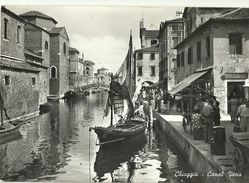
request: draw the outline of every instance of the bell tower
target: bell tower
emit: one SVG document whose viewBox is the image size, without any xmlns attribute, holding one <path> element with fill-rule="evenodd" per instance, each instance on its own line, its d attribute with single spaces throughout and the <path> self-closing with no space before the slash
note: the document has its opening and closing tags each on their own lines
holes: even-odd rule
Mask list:
<svg viewBox="0 0 249 183">
<path fill-rule="evenodd" d="M 145 43 L 145 34 L 146 28 L 144 28 L 144 20 L 142 16 L 142 20 L 141 20 L 139 25 L 140 27 L 140 36 L 141 48 L 144 48 L 146 44 Z"/>
</svg>

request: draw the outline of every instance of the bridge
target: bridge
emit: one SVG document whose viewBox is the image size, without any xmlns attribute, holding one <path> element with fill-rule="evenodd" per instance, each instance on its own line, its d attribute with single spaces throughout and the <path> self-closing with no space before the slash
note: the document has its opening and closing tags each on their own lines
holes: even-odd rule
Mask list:
<svg viewBox="0 0 249 183">
<path fill-rule="evenodd" d="M 110 85 L 99 83 L 94 83 L 92 84 L 88 84 L 83 86 L 75 87 L 73 90 L 73 91 L 78 92 L 80 92 L 88 90 L 92 88 L 108 89 L 109 89 Z"/>
</svg>

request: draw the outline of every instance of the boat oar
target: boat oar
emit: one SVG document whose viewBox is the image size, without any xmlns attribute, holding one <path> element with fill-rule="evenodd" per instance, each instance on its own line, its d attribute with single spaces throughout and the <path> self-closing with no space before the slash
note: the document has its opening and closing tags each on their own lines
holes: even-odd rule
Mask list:
<svg viewBox="0 0 249 183">
<path fill-rule="evenodd" d="M 113 140 L 100 143 L 96 143 L 96 145 L 102 145 L 112 143 L 119 141 L 121 141 L 125 139 L 126 138 L 121 138 Z"/>
</svg>

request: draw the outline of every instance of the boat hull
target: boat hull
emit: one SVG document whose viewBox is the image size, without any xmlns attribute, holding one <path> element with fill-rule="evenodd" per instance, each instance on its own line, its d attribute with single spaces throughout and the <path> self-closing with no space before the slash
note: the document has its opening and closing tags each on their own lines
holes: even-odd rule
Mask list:
<svg viewBox="0 0 249 183">
<path fill-rule="evenodd" d="M 127 139 L 133 138 L 142 134 L 144 134 L 147 126 L 145 122 L 144 121 L 134 120 L 129 120 L 123 124 L 119 124 L 115 126 L 105 127 L 95 127 L 94 130 L 98 137 L 99 141 L 99 143 L 110 142 L 110 141 L 117 142 L 124 140 L 129 140 Z"/>
<path fill-rule="evenodd" d="M 0 129 L 0 144 L 4 142 L 4 141 L 8 141 L 8 139 L 12 139 L 14 137 L 19 133 L 19 129 L 21 125 L 25 123 L 26 122 L 18 121 L 13 121 L 15 122 L 11 122 L 11 124 L 4 124 L 4 128 L 2 129 Z"/>
</svg>

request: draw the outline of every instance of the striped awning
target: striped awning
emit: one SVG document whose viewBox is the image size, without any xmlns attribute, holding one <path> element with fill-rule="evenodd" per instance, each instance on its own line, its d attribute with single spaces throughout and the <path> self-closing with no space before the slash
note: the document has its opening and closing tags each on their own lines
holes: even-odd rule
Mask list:
<svg viewBox="0 0 249 183">
<path fill-rule="evenodd" d="M 206 71 L 202 71 L 194 73 L 179 83 L 172 88 L 169 92 L 171 95 L 175 95 L 177 93 L 181 91 L 185 88 L 191 85 L 192 81 L 193 82 L 208 72 L 210 70 L 204 70 Z"/>
</svg>

